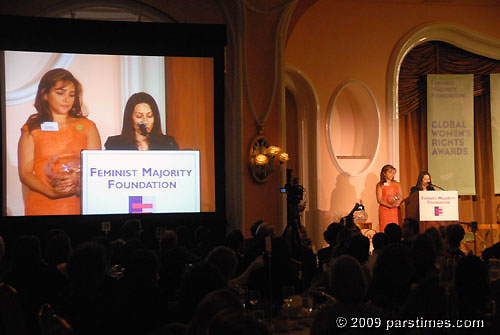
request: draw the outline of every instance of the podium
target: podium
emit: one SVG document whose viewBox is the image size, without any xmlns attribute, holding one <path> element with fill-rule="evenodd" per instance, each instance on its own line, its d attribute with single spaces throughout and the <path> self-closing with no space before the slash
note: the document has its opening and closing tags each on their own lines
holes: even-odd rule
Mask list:
<svg viewBox="0 0 500 335">
<path fill-rule="evenodd" d="M 421 191 L 412 193 L 405 201 L 406 209 L 406 218 L 410 218 L 420 222 L 420 227 L 421 233 L 430 227 L 438 227 L 453 222 L 458 222 L 459 218 L 458 205 L 458 191 Z"/>
</svg>

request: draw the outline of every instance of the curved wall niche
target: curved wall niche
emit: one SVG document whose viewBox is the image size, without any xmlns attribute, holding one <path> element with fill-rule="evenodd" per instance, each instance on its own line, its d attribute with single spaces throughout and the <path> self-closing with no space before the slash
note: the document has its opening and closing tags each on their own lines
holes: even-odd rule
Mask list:
<svg viewBox="0 0 500 335">
<path fill-rule="evenodd" d="M 362 82 L 358 80 L 349 80 L 340 85 L 333 94 L 330 100 L 327 111 L 326 130 L 327 144 L 331 158 L 341 173 L 349 177 L 362 175 L 372 164 L 379 148 L 380 130 L 380 112 L 374 96 L 370 89 Z"/>
</svg>

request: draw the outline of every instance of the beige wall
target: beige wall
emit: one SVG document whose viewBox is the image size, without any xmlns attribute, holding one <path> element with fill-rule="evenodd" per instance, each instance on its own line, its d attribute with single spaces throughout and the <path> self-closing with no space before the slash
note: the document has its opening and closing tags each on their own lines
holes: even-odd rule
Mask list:
<svg viewBox="0 0 500 335">
<path fill-rule="evenodd" d="M 398 42 L 407 32 L 422 24 L 432 22 L 453 23 L 500 40 L 500 5 L 476 7 L 453 5 L 446 6 L 429 4 L 401 4 L 396 1 L 379 1 L 375 4 L 371 1 L 340 1 L 320 0 L 303 15 L 291 33 L 286 47 L 285 61 L 299 69 L 310 79 L 316 91 L 320 107 L 319 137 L 318 192 L 318 204 L 321 220 L 319 227 L 322 231 L 330 221 L 346 214 L 358 199 L 363 200 L 374 228 L 378 230 L 378 207 L 375 196 L 375 187 L 381 167 L 387 163 L 399 164 L 390 161 L 389 150 L 389 131 L 387 123 L 386 91 L 388 64 L 391 53 Z M 325 121 L 328 103 L 334 91 L 340 84 L 349 79 L 357 79 L 365 83 L 373 92 L 380 108 L 382 125 L 382 132 L 380 148 L 373 165 L 364 175 L 357 177 L 344 177 L 336 168 L 329 155 L 325 134 Z M 409 190 L 403 190 L 406 196 Z"/>
</svg>

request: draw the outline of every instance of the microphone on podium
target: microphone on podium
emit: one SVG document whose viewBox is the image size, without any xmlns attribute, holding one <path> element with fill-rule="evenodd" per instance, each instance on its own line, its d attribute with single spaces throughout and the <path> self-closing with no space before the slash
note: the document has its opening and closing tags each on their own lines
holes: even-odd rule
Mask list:
<svg viewBox="0 0 500 335">
<path fill-rule="evenodd" d="M 446 190 L 442 187 L 438 185 L 431 183 L 428 184 L 428 185 L 439 189 L 443 191 L 444 191 Z"/>
<path fill-rule="evenodd" d="M 144 136 L 148 136 L 150 134 L 147 131 L 146 125 L 144 121 L 140 121 L 138 125 L 139 125 L 139 129 L 142 135 Z"/>
</svg>

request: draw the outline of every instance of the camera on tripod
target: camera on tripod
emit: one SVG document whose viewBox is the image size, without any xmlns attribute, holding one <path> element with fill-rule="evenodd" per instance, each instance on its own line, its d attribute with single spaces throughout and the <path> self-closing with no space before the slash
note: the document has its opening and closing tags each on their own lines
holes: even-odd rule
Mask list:
<svg viewBox="0 0 500 335">
<path fill-rule="evenodd" d="M 287 203 L 291 205 L 298 205 L 304 198 L 304 194 L 305 190 L 303 186 L 299 184 L 298 178 L 292 178 L 292 174 L 293 170 L 291 169 L 287 169 L 287 182 L 283 188 L 281 188 L 281 192 L 287 194 Z"/>
</svg>

